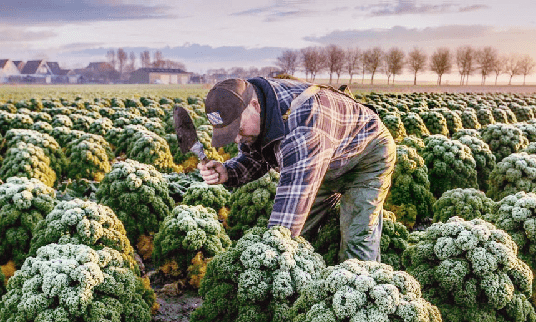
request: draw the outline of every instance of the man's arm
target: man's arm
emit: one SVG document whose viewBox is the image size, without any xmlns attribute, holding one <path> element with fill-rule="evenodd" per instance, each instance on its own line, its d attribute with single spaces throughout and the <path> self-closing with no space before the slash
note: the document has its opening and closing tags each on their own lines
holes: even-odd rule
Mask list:
<svg viewBox="0 0 536 322">
<path fill-rule="evenodd" d="M 225 185 L 231 187 L 236 187 L 260 178 L 269 171 L 270 167 L 264 160 L 260 152 L 248 145 L 242 144 L 239 147 L 239 154 L 235 157 L 225 162 L 224 165 L 227 171 L 228 179 Z"/>
<path fill-rule="evenodd" d="M 296 129 L 285 138 L 281 145 L 281 154 L 282 160 L 280 181 L 276 193 L 273 210 L 271 214 L 268 226 L 282 225 L 290 229 L 293 236 L 299 235 L 306 220 L 328 167 L 334 151 L 328 137 L 321 131 L 305 127 L 301 127 Z"/>
</svg>

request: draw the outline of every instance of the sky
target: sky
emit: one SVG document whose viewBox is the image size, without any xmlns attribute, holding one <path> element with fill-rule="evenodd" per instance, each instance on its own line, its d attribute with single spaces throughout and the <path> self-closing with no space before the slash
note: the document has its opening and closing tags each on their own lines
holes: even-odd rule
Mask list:
<svg viewBox="0 0 536 322">
<path fill-rule="evenodd" d="M 0 4 L 0 59 L 26 60 L 45 59 L 59 62 L 62 68 L 82 68 L 92 61 L 106 61 L 106 52 L 111 49 L 123 48 L 127 53 L 148 50 L 153 53 L 159 49 L 165 58 L 183 62 L 188 71 L 199 73 L 215 68 L 275 66 L 276 58 L 286 49 L 298 50 L 310 46 L 340 45 L 344 48 L 357 47 L 363 50 L 378 46 L 385 50 L 396 46 L 407 52 L 417 46 L 430 54 L 439 47 L 447 46 L 453 50 L 460 46 L 470 45 L 476 48 L 492 45 L 503 55 L 531 55 L 536 60 L 536 2 L 527 0 L 500 1 L 496 0 L 432 1 L 410 0 L 329 0 L 180 0 L 3 0 Z"/>
</svg>

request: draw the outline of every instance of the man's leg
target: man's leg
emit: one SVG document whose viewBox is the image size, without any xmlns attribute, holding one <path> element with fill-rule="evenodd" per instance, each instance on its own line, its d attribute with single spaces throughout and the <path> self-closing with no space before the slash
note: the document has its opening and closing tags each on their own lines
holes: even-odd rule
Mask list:
<svg viewBox="0 0 536 322">
<path fill-rule="evenodd" d="M 386 128 L 377 138 L 373 140 L 358 158 L 356 166 L 342 177 L 344 192 L 341 199 L 340 223 L 341 227 L 341 245 L 339 256 L 341 262 L 350 258 L 357 258 L 361 260 L 371 260 L 380 261 L 380 243 L 382 227 L 382 218 L 383 204 L 391 184 L 391 178 L 396 158 L 396 145 Z"/>
</svg>

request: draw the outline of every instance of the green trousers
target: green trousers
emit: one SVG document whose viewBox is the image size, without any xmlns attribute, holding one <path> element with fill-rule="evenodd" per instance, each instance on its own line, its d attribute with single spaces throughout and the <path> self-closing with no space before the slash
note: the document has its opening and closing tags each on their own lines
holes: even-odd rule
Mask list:
<svg viewBox="0 0 536 322">
<path fill-rule="evenodd" d="M 341 168 L 327 171 L 309 215 L 303 227 L 302 234 L 316 231 L 328 212 L 330 205 L 329 200 L 336 194 L 340 194 L 340 218 L 341 236 L 339 256 L 339 262 L 352 258 L 357 258 L 361 260 L 380 261 L 380 243 L 382 227 L 382 218 L 383 204 L 391 184 L 391 178 L 396 159 L 396 146 L 391 135 L 385 126 L 381 124 L 381 129 L 377 137 L 373 139 L 363 151 Z"/>
</svg>

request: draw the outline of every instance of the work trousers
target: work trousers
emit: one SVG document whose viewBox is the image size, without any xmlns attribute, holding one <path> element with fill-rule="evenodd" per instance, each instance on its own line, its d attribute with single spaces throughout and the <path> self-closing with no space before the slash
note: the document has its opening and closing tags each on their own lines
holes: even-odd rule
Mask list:
<svg viewBox="0 0 536 322">
<path fill-rule="evenodd" d="M 302 234 L 316 231 L 324 218 L 329 213 L 330 203 L 334 195 L 340 194 L 340 223 L 341 235 L 339 257 L 340 262 L 354 257 L 361 260 L 380 261 L 380 243 L 383 220 L 382 215 L 384 201 L 391 185 L 391 178 L 396 159 L 396 145 L 390 133 L 384 125 L 380 124 L 381 129 L 378 134 L 359 155 L 353 158 L 345 165 L 338 169 L 328 170 L 320 187 L 309 215 L 303 227 Z"/>
</svg>

